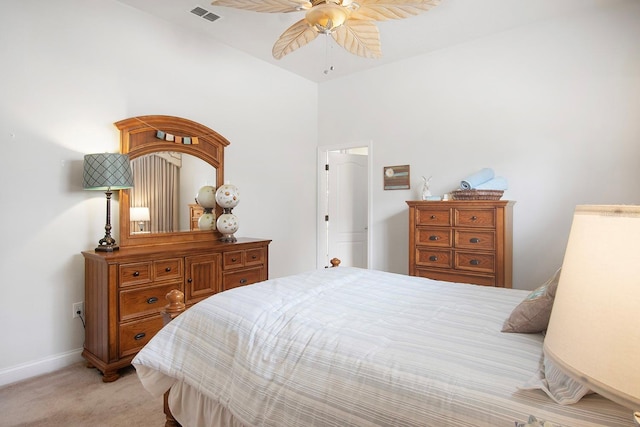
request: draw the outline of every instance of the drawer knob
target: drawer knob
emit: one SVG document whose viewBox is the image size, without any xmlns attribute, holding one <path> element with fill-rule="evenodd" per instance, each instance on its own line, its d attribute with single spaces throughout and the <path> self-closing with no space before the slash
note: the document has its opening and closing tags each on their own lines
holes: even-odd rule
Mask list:
<svg viewBox="0 0 640 427">
<path fill-rule="evenodd" d="M 471 261 L 470 259 L 470 264 L 476 266 L 480 264 L 480 261 L 476 259 L 472 259 Z"/>
<path fill-rule="evenodd" d="M 432 255 L 429 257 L 429 261 L 430 261 L 434 262 L 438 260 L 438 257 L 434 255 Z"/>
<path fill-rule="evenodd" d="M 257 259 L 257 256 L 256 255 L 252 255 L 252 259 L 255 259 L 253 260 Z"/>
<path fill-rule="evenodd" d="M 158 298 L 156 297 L 151 297 L 147 299 L 147 304 L 153 304 L 157 302 L 158 302 Z"/>
<path fill-rule="evenodd" d="M 194 281 L 192 280 L 194 279 L 191 278 L 187 279 L 188 284 L 189 283 L 192 283 Z"/>
<path fill-rule="evenodd" d="M 232 258 L 231 260 L 232 262 L 236 262 L 237 260 L 237 258 Z"/>
<path fill-rule="evenodd" d="M 473 221 L 476 221 L 478 219 L 477 216 L 476 217 L 475 215 L 471 217 L 472 222 Z"/>
<path fill-rule="evenodd" d="M 435 215 L 432 215 L 431 214 L 430 219 L 434 220 L 437 219 L 437 216 Z"/>
<path fill-rule="evenodd" d="M 133 274 L 134 277 L 138 277 L 140 275 L 139 271 L 135 271 Z"/>
<path fill-rule="evenodd" d="M 167 272 L 171 272 L 171 267 L 168 267 L 164 270 Z"/>
<path fill-rule="evenodd" d="M 470 239 L 470 243 L 479 243 L 480 241 L 480 239 L 475 237 Z"/>
<path fill-rule="evenodd" d="M 247 283 L 247 279 L 240 279 L 239 283 L 242 284 L 243 284 Z"/>
<path fill-rule="evenodd" d="M 143 339 L 146 335 L 146 333 L 142 332 L 140 333 L 139 333 L 134 336 L 134 340 L 139 340 Z"/>
<path fill-rule="evenodd" d="M 429 235 L 429 240 L 434 241 L 440 240 L 438 239 L 440 238 L 436 235 L 431 235 L 430 237 Z"/>
</svg>

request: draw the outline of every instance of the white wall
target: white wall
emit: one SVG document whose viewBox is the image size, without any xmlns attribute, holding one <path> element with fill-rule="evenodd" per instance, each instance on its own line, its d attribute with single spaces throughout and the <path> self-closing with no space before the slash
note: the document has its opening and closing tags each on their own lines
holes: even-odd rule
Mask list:
<svg viewBox="0 0 640 427">
<path fill-rule="evenodd" d="M 275 277 L 315 268 L 315 175 L 317 135 L 317 85 L 198 35 L 182 30 L 111 0 L 60 0 L 53 2 L 30 0 L 9 0 L 0 4 L 0 140 L 2 144 L 0 175 L 1 186 L 0 259 L 2 306 L 0 313 L 0 385 L 77 361 L 84 337 L 80 319 L 72 319 L 71 303 L 84 300 L 84 269 L 81 251 L 94 248 L 104 234 L 105 212 L 105 193 L 83 191 L 81 186 L 83 154 L 119 150 L 119 135 L 113 123 L 128 117 L 150 114 L 166 114 L 188 118 L 213 128 L 232 142 L 226 150 L 226 177 L 240 187 L 242 199 L 235 211 L 241 223 L 237 235 L 274 239 L 270 249 L 270 276 Z M 117 200 L 112 206 L 114 230 L 117 230 Z M 267 191 L 271 186 L 287 191 Z"/>
<path fill-rule="evenodd" d="M 373 140 L 374 183 L 373 268 L 404 273 L 408 272 L 408 215 L 405 200 L 418 200 L 422 175 L 433 176 L 431 190 L 436 196 L 455 189 L 462 178 L 484 167 L 491 167 L 498 174 L 508 178 L 510 186 L 503 198 L 517 201 L 514 210 L 514 287 L 530 289 L 543 282 L 561 264 L 575 204 L 640 204 L 640 1 L 611 2 L 610 8 L 531 25 L 329 82 L 320 84 L 319 143 L 325 145 L 368 139 Z M 411 164 L 412 189 L 408 191 L 382 191 L 382 166 Z"/>
</svg>

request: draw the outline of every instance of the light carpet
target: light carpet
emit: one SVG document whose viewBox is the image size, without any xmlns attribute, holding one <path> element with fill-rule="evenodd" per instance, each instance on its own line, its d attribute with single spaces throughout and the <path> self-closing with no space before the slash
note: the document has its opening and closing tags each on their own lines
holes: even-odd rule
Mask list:
<svg viewBox="0 0 640 427">
<path fill-rule="evenodd" d="M 84 363 L 79 363 L 57 371 L 0 388 L 0 426 L 12 427 L 17 426 L 89 426 L 93 427 L 130 426 L 149 426 L 160 427 L 164 425 L 163 403 L 162 398 L 153 398 L 142 386 L 133 367 L 121 370 L 121 376 L 117 381 L 110 383 L 103 383 L 101 374 L 95 369 L 87 368 Z"/>
</svg>

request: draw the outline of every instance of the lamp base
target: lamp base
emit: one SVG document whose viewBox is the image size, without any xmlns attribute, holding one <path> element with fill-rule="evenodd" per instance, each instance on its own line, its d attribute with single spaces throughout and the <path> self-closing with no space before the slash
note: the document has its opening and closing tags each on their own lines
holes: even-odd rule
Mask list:
<svg viewBox="0 0 640 427">
<path fill-rule="evenodd" d="M 237 242 L 237 238 L 232 234 L 223 234 L 219 241 L 227 243 L 232 243 Z"/>
<path fill-rule="evenodd" d="M 116 243 L 116 241 L 111 235 L 111 211 L 110 207 L 111 197 L 112 193 L 110 189 L 105 192 L 106 198 L 106 215 L 105 236 L 99 240 L 99 246 L 95 248 L 96 251 L 107 252 L 112 252 L 119 249 L 119 247 Z"/>
<path fill-rule="evenodd" d="M 99 240 L 99 246 L 94 249 L 97 251 L 108 252 L 112 252 L 119 249 L 119 247 L 116 243 L 115 239 L 112 238 L 109 233 L 110 225 L 108 225 L 107 233 L 104 238 Z"/>
<path fill-rule="evenodd" d="M 116 250 L 119 250 L 119 246 L 117 244 L 114 244 L 110 245 L 102 245 L 95 248 L 95 251 L 108 252 L 112 252 Z"/>
</svg>

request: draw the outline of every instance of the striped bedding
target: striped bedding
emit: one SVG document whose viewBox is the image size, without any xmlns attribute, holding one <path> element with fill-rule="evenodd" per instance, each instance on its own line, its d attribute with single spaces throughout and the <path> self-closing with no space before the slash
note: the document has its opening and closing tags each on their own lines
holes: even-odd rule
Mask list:
<svg viewBox="0 0 640 427">
<path fill-rule="evenodd" d="M 223 292 L 197 304 L 165 327 L 138 353 L 133 363 L 145 388 L 158 397 L 172 385 L 171 410 L 182 425 L 286 426 L 514 426 L 514 422 L 526 422 L 530 415 L 564 426 L 632 426 L 631 412 L 597 395 L 588 395 L 575 405 L 559 406 L 539 390 L 518 389 L 536 374 L 541 362 L 542 334 L 509 334 L 499 332 L 506 316 L 527 295 L 527 291 L 459 284 L 362 269 L 338 267 L 281 278 Z"/>
</svg>

